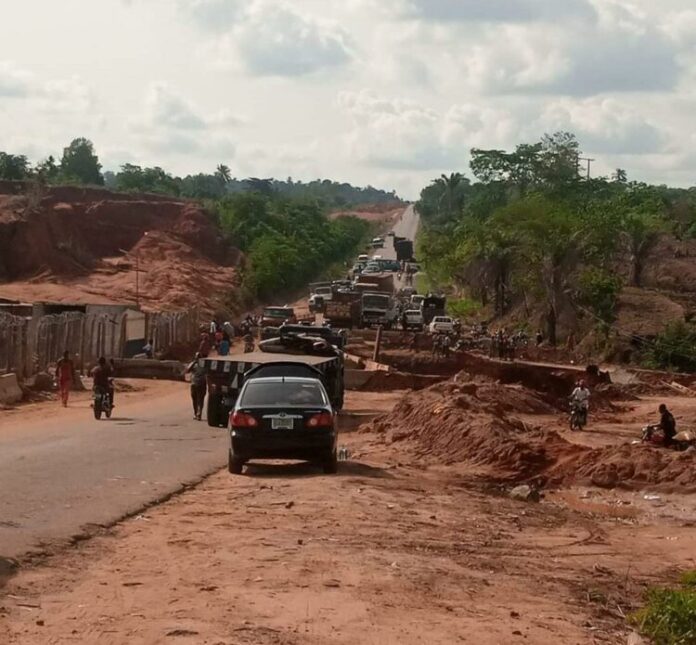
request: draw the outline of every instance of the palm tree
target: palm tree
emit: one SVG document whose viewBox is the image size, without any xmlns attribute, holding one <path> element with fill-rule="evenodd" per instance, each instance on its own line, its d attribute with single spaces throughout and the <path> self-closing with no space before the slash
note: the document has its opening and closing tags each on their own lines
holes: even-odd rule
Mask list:
<svg viewBox="0 0 696 645">
<path fill-rule="evenodd" d="M 456 172 L 458 173 L 452 173 L 448 176 L 444 174 L 434 182 L 443 189 L 441 200 L 446 199 L 447 205 L 447 212 L 450 216 L 453 212 L 454 206 L 454 194 L 459 185 L 465 180 L 464 174 Z"/>
<path fill-rule="evenodd" d="M 227 165 L 221 164 L 218 165 L 215 173 L 216 177 L 220 179 L 222 183 L 226 184 L 231 181 L 231 170 Z"/>
</svg>

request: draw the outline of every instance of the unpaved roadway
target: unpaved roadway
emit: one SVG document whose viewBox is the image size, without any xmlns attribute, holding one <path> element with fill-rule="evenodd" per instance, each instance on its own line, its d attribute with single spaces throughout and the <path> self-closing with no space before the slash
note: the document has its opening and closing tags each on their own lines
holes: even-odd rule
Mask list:
<svg viewBox="0 0 696 645">
<path fill-rule="evenodd" d="M 193 420 L 188 385 L 184 383 L 141 382 L 135 386 L 143 391 L 116 394 L 117 405 L 112 419 L 96 421 L 93 416 L 88 393 L 75 397 L 67 410 L 53 402 L 21 407 L 14 411 L 0 411 L 0 559 L 21 558 L 30 552 L 49 552 L 65 541 L 90 533 L 96 525 L 108 525 L 222 466 L 226 457 L 226 433 Z"/>
<path fill-rule="evenodd" d="M 574 488 L 551 493 L 539 504 L 511 500 L 499 486 L 473 476 L 465 466 L 444 467 L 424 461 L 400 444 L 386 444 L 373 433 L 349 433 L 340 440 L 353 452 L 336 477 L 304 465 L 252 465 L 244 477 L 219 472 L 198 486 L 48 560 L 43 565 L 21 571 L 6 584 L 0 610 L 0 642 L 15 645 L 95 643 L 102 645 L 242 645 L 422 645 L 528 643 L 536 645 L 625 644 L 629 630 L 624 617 L 639 602 L 645 585 L 660 583 L 695 565 L 696 540 L 692 503 L 689 497 L 662 495 L 657 505 L 639 493 Z M 389 410 L 400 393 L 349 394 L 349 411 Z M 555 417 L 538 417 L 538 423 L 556 423 Z"/>
</svg>

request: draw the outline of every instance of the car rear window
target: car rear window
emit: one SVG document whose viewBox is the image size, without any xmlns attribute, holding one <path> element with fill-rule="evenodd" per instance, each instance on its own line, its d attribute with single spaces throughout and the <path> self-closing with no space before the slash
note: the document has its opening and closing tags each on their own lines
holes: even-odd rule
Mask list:
<svg viewBox="0 0 696 645">
<path fill-rule="evenodd" d="M 250 381 L 247 385 L 242 398 L 239 403 L 240 407 L 269 407 L 290 405 L 295 406 L 307 406 L 311 407 L 327 405 L 321 386 L 317 383 L 292 381 L 262 382 Z"/>
</svg>

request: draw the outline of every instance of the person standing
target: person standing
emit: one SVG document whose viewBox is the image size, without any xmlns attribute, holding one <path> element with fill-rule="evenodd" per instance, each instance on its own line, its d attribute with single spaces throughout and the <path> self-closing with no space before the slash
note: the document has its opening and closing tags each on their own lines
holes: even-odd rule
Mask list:
<svg viewBox="0 0 696 645">
<path fill-rule="evenodd" d="M 191 384 L 190 388 L 195 420 L 201 420 L 205 398 L 207 393 L 206 374 L 201 360 L 201 355 L 197 353 L 194 359 L 187 368 L 186 372 L 191 374 Z"/>
<path fill-rule="evenodd" d="M 74 364 L 70 357 L 69 351 L 65 351 L 62 358 L 58 362 L 56 366 L 56 379 L 59 389 L 60 397 L 63 407 L 67 407 L 70 393 L 73 384 L 75 371 Z"/>
</svg>

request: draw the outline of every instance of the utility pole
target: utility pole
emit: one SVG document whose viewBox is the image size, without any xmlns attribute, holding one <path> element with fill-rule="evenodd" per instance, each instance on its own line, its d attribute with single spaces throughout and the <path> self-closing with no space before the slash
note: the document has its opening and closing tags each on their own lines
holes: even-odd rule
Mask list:
<svg viewBox="0 0 696 645">
<path fill-rule="evenodd" d="M 589 181 L 591 177 L 591 164 L 595 161 L 597 161 L 595 159 L 585 158 L 578 158 L 578 161 L 583 161 L 587 162 L 587 172 L 586 179 Z"/>
</svg>

